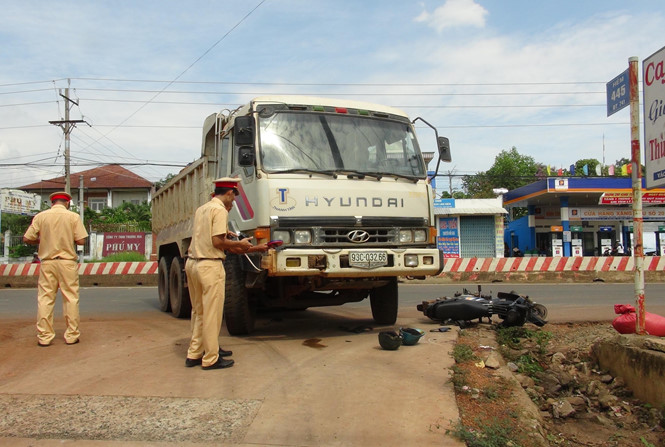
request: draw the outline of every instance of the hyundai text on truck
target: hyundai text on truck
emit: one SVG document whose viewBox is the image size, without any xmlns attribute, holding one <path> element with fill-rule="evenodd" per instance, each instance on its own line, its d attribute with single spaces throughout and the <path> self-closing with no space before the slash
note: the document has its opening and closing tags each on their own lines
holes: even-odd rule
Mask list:
<svg viewBox="0 0 665 447">
<path fill-rule="evenodd" d="M 240 192 L 229 215 L 229 229 L 235 233 L 253 237 L 255 244 L 278 240 L 284 244 L 265 253 L 242 255 L 228 253 L 225 261 L 226 279 L 224 318 L 228 332 L 233 335 L 249 334 L 253 329 L 256 310 L 260 308 L 299 309 L 356 302 L 369 298 L 373 319 L 380 325 L 395 324 L 398 311 L 398 277 L 421 278 L 439 274 L 443 267 L 442 253 L 437 249 L 432 190 L 412 122 L 405 113 L 395 108 L 354 101 L 296 96 L 257 97 L 233 112 L 211 114 L 204 121 L 200 158 L 185 168 L 155 193 L 152 204 L 154 232 L 158 257 L 158 285 L 160 309 L 180 317 L 189 317 L 191 310 L 184 266 L 192 234 L 193 217 L 196 209 L 211 198 L 214 178 L 235 177 L 240 179 Z M 439 161 L 451 161 L 448 139 L 436 135 Z"/>
</svg>

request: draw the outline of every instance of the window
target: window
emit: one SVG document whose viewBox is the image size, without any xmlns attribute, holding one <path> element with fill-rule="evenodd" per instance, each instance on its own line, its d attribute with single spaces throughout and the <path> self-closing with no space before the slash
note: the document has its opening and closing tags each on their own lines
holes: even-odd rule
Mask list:
<svg viewBox="0 0 665 447">
<path fill-rule="evenodd" d="M 93 210 L 98 212 L 106 208 L 106 204 L 107 202 L 105 198 L 89 198 L 88 201 L 88 207 Z"/>
</svg>

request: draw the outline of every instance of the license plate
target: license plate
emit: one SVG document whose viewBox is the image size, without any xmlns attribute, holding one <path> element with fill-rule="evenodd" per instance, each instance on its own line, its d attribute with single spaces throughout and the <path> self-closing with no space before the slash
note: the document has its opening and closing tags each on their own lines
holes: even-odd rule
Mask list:
<svg viewBox="0 0 665 447">
<path fill-rule="evenodd" d="M 382 251 L 364 251 L 360 252 L 349 252 L 349 265 L 353 267 L 370 269 L 387 265 L 387 253 Z"/>
</svg>

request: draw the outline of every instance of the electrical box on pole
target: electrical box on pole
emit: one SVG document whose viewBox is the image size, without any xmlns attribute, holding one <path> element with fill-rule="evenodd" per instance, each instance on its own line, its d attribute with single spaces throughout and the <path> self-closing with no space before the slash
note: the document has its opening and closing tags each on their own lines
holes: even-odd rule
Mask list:
<svg viewBox="0 0 665 447">
<path fill-rule="evenodd" d="M 65 101 L 65 120 L 49 121 L 50 125 L 51 124 L 60 126 L 63 130 L 65 137 L 65 190 L 67 193 L 71 193 L 70 169 L 70 134 L 77 123 L 84 123 L 84 120 L 70 120 L 69 114 L 72 103 L 78 106 L 78 103 L 69 98 L 69 86 L 65 90 L 65 94 L 60 93 L 60 95 Z"/>
</svg>

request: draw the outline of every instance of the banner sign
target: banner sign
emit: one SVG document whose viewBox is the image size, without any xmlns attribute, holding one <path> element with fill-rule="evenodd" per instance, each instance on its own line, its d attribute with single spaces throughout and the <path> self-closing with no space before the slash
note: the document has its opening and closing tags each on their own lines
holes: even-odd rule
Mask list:
<svg viewBox="0 0 665 447">
<path fill-rule="evenodd" d="M 145 233 L 105 233 L 102 252 L 102 256 L 107 256 L 111 254 L 123 252 L 137 252 L 145 255 Z"/>
<path fill-rule="evenodd" d="M 5 213 L 16 214 L 33 215 L 38 213 L 40 209 L 40 195 L 29 193 L 19 190 L 3 189 L 0 192 L 0 210 Z"/>
<path fill-rule="evenodd" d="M 665 184 L 665 47 L 643 61 L 643 92 L 644 126 L 645 177 L 646 189 L 653 188 Z"/>
<path fill-rule="evenodd" d="M 599 205 L 629 205 L 633 203 L 632 196 L 632 192 L 607 192 L 602 194 L 599 201 Z M 642 202 L 645 204 L 665 204 L 665 192 L 642 192 Z"/>
<path fill-rule="evenodd" d="M 626 69 L 625 71 L 606 84 L 607 104 L 607 115 L 608 117 L 629 105 L 629 69 Z"/>
<path fill-rule="evenodd" d="M 607 220 L 620 221 L 625 220 L 632 221 L 634 211 L 630 208 L 595 208 L 589 207 L 587 208 L 569 208 L 569 221 L 602 221 Z M 645 207 L 643 210 L 643 217 L 645 221 L 665 221 L 665 208 L 657 207 Z"/>
<path fill-rule="evenodd" d="M 444 258 L 460 258 L 458 223 L 458 217 L 439 217 L 438 226 L 437 248 L 443 252 Z"/>
</svg>

